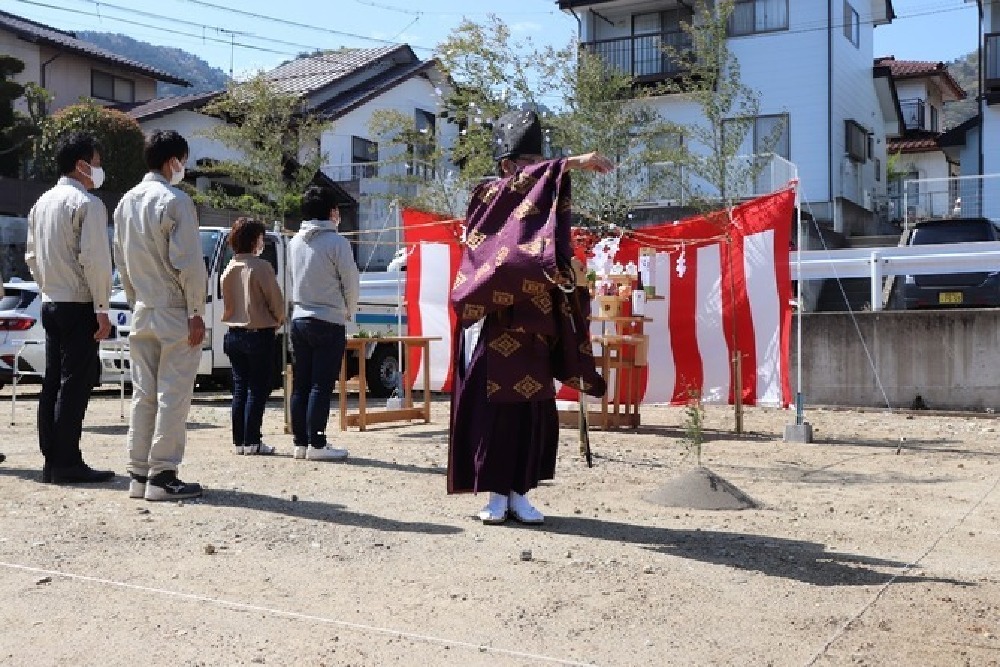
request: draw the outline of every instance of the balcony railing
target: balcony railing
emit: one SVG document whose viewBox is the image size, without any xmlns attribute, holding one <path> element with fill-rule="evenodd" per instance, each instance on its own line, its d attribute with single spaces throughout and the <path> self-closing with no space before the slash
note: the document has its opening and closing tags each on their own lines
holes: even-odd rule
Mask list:
<svg viewBox="0 0 1000 667">
<path fill-rule="evenodd" d="M 671 57 L 666 49 L 669 47 L 682 56 L 692 52 L 691 36 L 683 31 L 672 31 L 588 42 L 583 44 L 584 48 L 603 59 L 608 65 L 617 68 L 641 82 L 659 81 L 673 78 L 685 73 L 688 67 L 683 58 Z"/>
<path fill-rule="evenodd" d="M 693 174 L 690 169 L 671 163 L 651 163 L 642 168 L 636 178 L 636 193 L 648 204 L 663 206 L 685 206 L 698 202 L 713 201 L 719 198 L 718 189 Z M 775 154 L 761 154 L 737 156 L 731 158 L 727 171 L 732 174 L 728 193 L 734 200 L 745 200 L 775 192 L 797 178 L 797 168 L 793 163 Z M 756 172 L 756 177 L 750 178 L 752 172 Z"/>
<path fill-rule="evenodd" d="M 983 66 L 984 70 L 983 76 L 985 92 L 990 93 L 995 93 L 1000 92 L 1000 33 L 991 33 L 985 35 L 984 44 L 985 49 Z"/>
<path fill-rule="evenodd" d="M 928 129 L 926 123 L 926 103 L 921 99 L 911 99 L 909 100 L 900 100 L 900 106 L 904 122 L 904 126 L 906 130 L 923 130 Z"/>
<path fill-rule="evenodd" d="M 323 166 L 323 172 L 334 181 L 345 183 L 357 181 L 359 194 L 363 196 L 367 195 L 376 196 L 411 193 L 420 184 L 434 179 L 438 172 L 436 165 L 430 162 L 419 160 L 394 160 L 396 161 L 362 162 L 329 165 Z"/>
</svg>

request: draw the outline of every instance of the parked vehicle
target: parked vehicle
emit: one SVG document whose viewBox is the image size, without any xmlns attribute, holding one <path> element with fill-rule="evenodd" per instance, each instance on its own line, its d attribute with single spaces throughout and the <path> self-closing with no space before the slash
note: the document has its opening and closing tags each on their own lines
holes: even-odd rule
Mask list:
<svg viewBox="0 0 1000 667">
<path fill-rule="evenodd" d="M 4 292 L 0 300 L 0 387 L 13 381 L 13 370 L 18 349 L 22 347 L 24 340 L 45 340 L 41 320 L 41 296 L 37 284 L 33 282 L 25 282 L 16 279 L 4 284 Z M 18 368 L 23 373 L 41 376 L 44 372 L 45 362 L 45 350 L 43 345 L 24 345 Z"/>
<path fill-rule="evenodd" d="M 976 272 L 968 273 L 922 275 L 908 275 L 904 277 L 902 294 L 905 309 L 953 307 L 1000 307 L 1000 272 Z M 952 218 L 921 222 L 916 225 L 909 242 L 910 246 L 1000 241 L 1000 229 L 997 224 L 986 218 Z"/>
<path fill-rule="evenodd" d="M 347 336 L 362 335 L 373 337 L 373 345 L 368 347 L 366 359 L 366 378 L 369 396 L 389 397 L 397 387 L 400 367 L 398 346 L 376 342 L 379 335 L 395 335 L 397 331 L 406 332 L 406 317 L 397 309 L 406 274 L 397 272 L 362 273 L 359 311 L 354 322 L 347 325 Z M 227 241 L 229 232 L 228 228 L 202 228 L 200 232 L 204 259 L 208 272 L 208 287 L 205 311 L 206 332 L 198 373 L 199 381 L 211 380 L 226 385 L 231 381 L 231 365 L 223 349 L 223 340 L 227 326 L 221 322 L 222 310 L 221 277 L 233 254 Z M 288 286 L 286 272 L 286 238 L 275 231 L 265 234 L 265 248 L 261 257 L 272 265 L 283 293 Z M 112 293 L 110 317 L 123 337 L 131 330 L 132 314 L 122 290 Z M 282 364 L 282 345 L 287 344 L 286 326 L 278 330 L 279 345 L 275 346 L 274 367 L 276 384 L 280 387 Z M 111 352 L 102 352 L 102 363 L 107 371 L 117 370 L 119 356 Z M 357 374 L 358 359 L 348 357 L 348 370 L 351 377 Z M 128 366 L 127 355 L 124 363 Z"/>
<path fill-rule="evenodd" d="M 45 335 L 41 320 L 42 297 L 36 283 L 15 279 L 4 284 L 4 292 L 0 300 L 0 387 L 12 382 L 14 364 L 21 349 L 18 368 L 21 374 L 17 382 L 39 382 L 45 373 Z M 117 369 L 102 367 L 100 383 L 117 383 L 119 379 Z M 114 327 L 111 334 L 112 338 L 118 334 Z M 38 341 L 31 344 L 24 344 L 24 341 Z"/>
</svg>

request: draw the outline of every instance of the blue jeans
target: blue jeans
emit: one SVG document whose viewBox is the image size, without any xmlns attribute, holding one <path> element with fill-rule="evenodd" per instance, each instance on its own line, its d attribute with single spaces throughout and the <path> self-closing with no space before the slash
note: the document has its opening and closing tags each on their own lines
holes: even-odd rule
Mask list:
<svg viewBox="0 0 1000 667">
<path fill-rule="evenodd" d="M 231 327 L 224 336 L 224 351 L 231 361 L 233 394 L 231 411 L 232 421 L 233 441 L 236 446 L 261 444 L 262 439 L 261 428 L 266 402 L 272 390 L 272 373 L 275 332 L 272 328 L 253 330 Z"/>
<path fill-rule="evenodd" d="M 345 327 L 314 318 L 299 318 L 292 321 L 291 336 L 293 351 L 293 386 L 291 400 L 291 409 L 293 440 L 296 446 L 326 447 L 326 432 L 334 383 L 339 374 L 346 343 Z"/>
</svg>

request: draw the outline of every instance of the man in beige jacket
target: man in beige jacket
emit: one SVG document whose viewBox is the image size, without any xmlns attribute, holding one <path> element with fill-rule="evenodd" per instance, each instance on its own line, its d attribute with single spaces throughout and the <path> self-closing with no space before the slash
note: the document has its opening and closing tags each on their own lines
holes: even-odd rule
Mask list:
<svg viewBox="0 0 1000 667">
<path fill-rule="evenodd" d="M 106 208 L 101 200 L 87 191 L 103 184 L 100 146 L 90 134 L 72 133 L 62 138 L 57 146 L 56 161 L 61 176 L 56 185 L 41 196 L 29 213 L 25 260 L 40 289 L 43 301 L 41 317 L 45 335 L 46 366 L 37 415 L 39 442 L 44 461 L 41 481 L 57 483 L 88 483 L 108 481 L 114 477 L 114 472 L 94 470 L 84 463 L 80 447 L 82 425 L 92 390 L 101 372 L 98 354 L 99 341 L 107 337 L 111 327 L 108 315 L 112 270 Z"/>
<path fill-rule="evenodd" d="M 200 240 L 196 209 L 190 197 L 175 186 L 183 180 L 188 150 L 187 141 L 175 131 L 155 132 L 147 141 L 143 154 L 149 171 L 141 183 L 125 194 L 114 213 L 115 231 L 114 253 L 128 302 L 134 313 L 129 342 L 133 380 L 133 396 L 128 440 L 130 483 L 129 497 L 154 501 L 175 500 L 201 496 L 201 485 L 183 482 L 176 476 L 186 445 L 186 423 L 205 334 L 204 313 L 207 280 Z"/>
</svg>

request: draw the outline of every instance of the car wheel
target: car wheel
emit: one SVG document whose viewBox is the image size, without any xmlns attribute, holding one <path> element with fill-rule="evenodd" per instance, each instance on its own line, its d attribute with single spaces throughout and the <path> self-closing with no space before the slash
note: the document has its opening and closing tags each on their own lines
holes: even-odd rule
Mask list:
<svg viewBox="0 0 1000 667">
<path fill-rule="evenodd" d="M 397 377 L 400 371 L 400 365 L 396 346 L 378 343 L 370 359 L 366 359 L 366 382 L 369 396 L 376 398 L 385 398 L 391 396 L 397 387 Z"/>
</svg>

